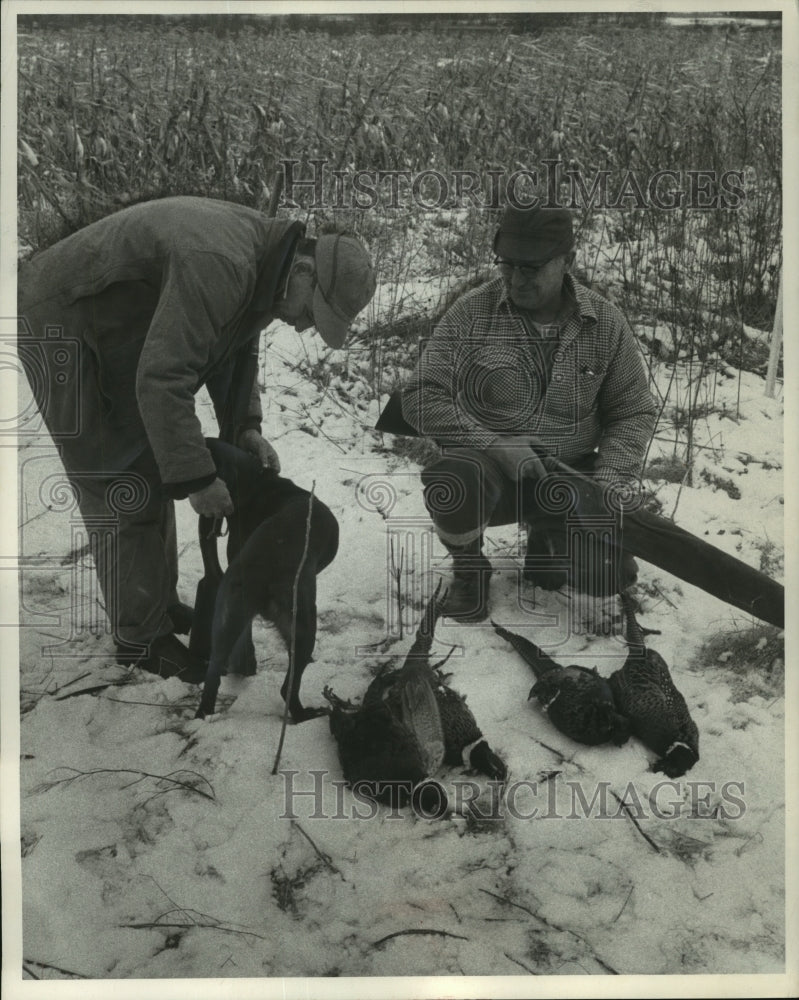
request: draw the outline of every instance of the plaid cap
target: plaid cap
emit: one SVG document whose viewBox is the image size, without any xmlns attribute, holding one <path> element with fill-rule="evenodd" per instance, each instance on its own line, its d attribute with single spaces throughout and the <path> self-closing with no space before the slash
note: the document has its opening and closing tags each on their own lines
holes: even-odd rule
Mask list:
<svg viewBox="0 0 799 1000">
<path fill-rule="evenodd" d="M 376 288 L 375 274 L 369 257 L 364 247 L 355 237 L 341 234 L 328 234 L 317 238 L 315 252 L 317 282 L 313 300 L 314 325 L 327 344 L 334 348 L 341 347 L 353 320 L 372 298 Z"/>
<path fill-rule="evenodd" d="M 525 209 L 509 206 L 504 209 L 494 240 L 493 247 L 496 254 L 510 260 L 522 260 L 534 264 L 542 264 L 554 258 L 571 251 L 574 245 L 573 227 L 571 214 L 565 209 L 540 207 Z"/>
</svg>

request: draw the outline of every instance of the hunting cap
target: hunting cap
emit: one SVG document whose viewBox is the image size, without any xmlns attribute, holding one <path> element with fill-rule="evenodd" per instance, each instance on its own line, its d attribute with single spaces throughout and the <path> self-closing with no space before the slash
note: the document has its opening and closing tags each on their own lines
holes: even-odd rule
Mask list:
<svg viewBox="0 0 799 1000">
<path fill-rule="evenodd" d="M 376 287 L 375 274 L 368 254 L 363 246 L 355 237 L 342 234 L 328 234 L 316 238 L 315 257 L 317 280 L 313 301 L 314 325 L 329 347 L 338 348 L 343 344 L 352 321 L 373 297 Z"/>
<path fill-rule="evenodd" d="M 521 208 L 506 206 L 494 239 L 493 247 L 496 254 L 509 260 L 523 260 L 533 264 L 543 263 L 571 251 L 574 245 L 572 218 L 568 210 L 559 208 Z"/>
</svg>

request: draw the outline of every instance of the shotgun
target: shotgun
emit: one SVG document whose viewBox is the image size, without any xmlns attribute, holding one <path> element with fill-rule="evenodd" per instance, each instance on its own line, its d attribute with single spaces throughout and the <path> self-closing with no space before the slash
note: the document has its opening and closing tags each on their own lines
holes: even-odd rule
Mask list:
<svg viewBox="0 0 799 1000">
<path fill-rule="evenodd" d="M 731 605 L 781 629 L 785 624 L 785 600 L 784 587 L 764 573 L 706 542 L 667 519 L 642 508 L 623 512 L 623 549 L 662 569 Z M 400 389 L 392 393 L 375 426 L 376 430 L 397 435 L 422 436 L 404 419 Z M 548 471 L 579 479 L 600 499 L 603 494 L 602 487 L 590 478 L 576 471 L 552 455 L 539 455 Z"/>
<path fill-rule="evenodd" d="M 213 518 L 201 515 L 198 519 L 199 544 L 203 563 L 204 575 L 198 584 L 195 597 L 193 621 L 189 639 L 189 650 L 200 659 L 208 660 L 210 656 L 212 636 L 212 624 L 217 593 L 223 574 L 218 556 L 217 539 L 222 533 L 222 518 Z M 267 211 L 267 218 L 275 218 L 284 180 L 283 170 L 277 170 Z M 253 364 L 257 365 L 257 353 L 253 359 L 250 355 L 245 360 L 244 371 L 235 373 L 231 383 L 235 385 L 239 377 L 244 380 L 248 376 L 247 368 Z M 235 419 L 230 423 L 235 426 Z"/>
</svg>

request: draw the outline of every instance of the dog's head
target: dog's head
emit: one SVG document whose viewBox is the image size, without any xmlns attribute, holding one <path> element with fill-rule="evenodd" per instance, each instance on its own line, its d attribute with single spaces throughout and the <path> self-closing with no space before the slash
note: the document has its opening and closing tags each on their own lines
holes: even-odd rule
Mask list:
<svg viewBox="0 0 799 1000">
<path fill-rule="evenodd" d="M 263 483 L 265 473 L 277 474 L 272 470 L 265 470 L 260 461 L 253 455 L 236 446 L 215 438 L 206 438 L 205 442 L 212 456 L 219 476 L 227 485 L 235 506 L 248 503 L 257 494 Z"/>
</svg>

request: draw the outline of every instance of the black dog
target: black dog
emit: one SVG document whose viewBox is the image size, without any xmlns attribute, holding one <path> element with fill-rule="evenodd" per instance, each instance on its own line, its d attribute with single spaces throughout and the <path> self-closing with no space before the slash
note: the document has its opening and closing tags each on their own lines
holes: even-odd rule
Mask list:
<svg viewBox="0 0 799 1000">
<path fill-rule="evenodd" d="M 275 624 L 289 652 L 290 664 L 281 691 L 294 723 L 326 714 L 326 709 L 304 708 L 298 695 L 304 669 L 311 660 L 316 636 L 316 575 L 333 561 L 338 549 L 338 522 L 327 506 L 310 493 L 262 465 L 256 458 L 233 446 L 214 439 L 206 439 L 220 477 L 226 482 L 234 504 L 234 513 L 228 518 L 229 534 L 227 551 L 228 565 L 216 595 L 211 626 L 209 662 L 201 702 L 195 717 L 200 719 L 214 712 L 221 676 L 229 668 L 236 673 L 254 673 L 254 655 L 251 637 L 251 622 L 257 613 Z M 291 656 L 295 581 L 297 585 L 293 670 Z M 306 549 L 309 508 L 310 526 Z"/>
</svg>

